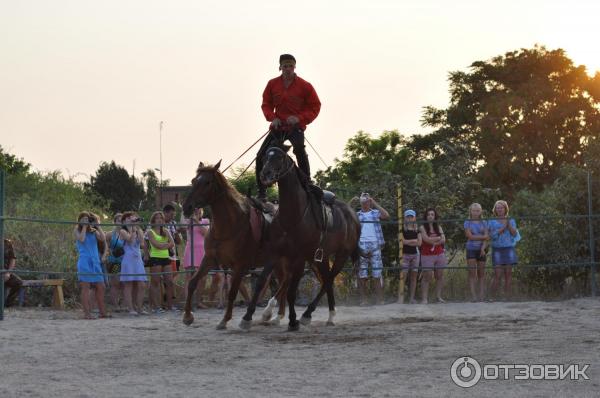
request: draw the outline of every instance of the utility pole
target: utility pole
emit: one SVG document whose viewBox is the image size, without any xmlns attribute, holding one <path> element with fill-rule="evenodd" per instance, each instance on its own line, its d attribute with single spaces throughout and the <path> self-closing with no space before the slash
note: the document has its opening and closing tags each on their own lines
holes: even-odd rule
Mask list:
<svg viewBox="0 0 600 398">
<path fill-rule="evenodd" d="M 162 187 L 163 183 L 163 173 L 162 154 L 162 133 L 164 121 L 160 121 L 159 126 L 159 147 L 160 163 L 159 167 L 160 171 L 160 187 Z"/>
</svg>

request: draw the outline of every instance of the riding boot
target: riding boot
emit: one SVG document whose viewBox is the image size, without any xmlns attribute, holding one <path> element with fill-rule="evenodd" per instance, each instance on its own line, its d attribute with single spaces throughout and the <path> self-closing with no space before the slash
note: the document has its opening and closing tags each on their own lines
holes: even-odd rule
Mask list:
<svg viewBox="0 0 600 398">
<path fill-rule="evenodd" d="M 300 169 L 305 175 L 307 179 L 306 182 L 312 185 L 313 183 L 310 172 L 310 167 L 309 163 L 308 156 L 304 148 L 303 147 L 301 151 L 294 151 L 298 164 L 298 166 Z"/>
<path fill-rule="evenodd" d="M 266 187 L 259 185 L 258 189 L 257 198 L 260 201 L 264 203 L 266 203 L 267 202 Z"/>
</svg>

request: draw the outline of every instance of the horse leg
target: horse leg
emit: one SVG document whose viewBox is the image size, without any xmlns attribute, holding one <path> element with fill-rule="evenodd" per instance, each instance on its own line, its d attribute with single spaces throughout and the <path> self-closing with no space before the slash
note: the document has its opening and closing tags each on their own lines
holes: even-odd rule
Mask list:
<svg viewBox="0 0 600 398">
<path fill-rule="evenodd" d="M 194 321 L 194 317 L 191 309 L 192 305 L 192 301 L 194 293 L 200 280 L 208 274 L 209 270 L 215 267 L 216 261 L 212 258 L 204 257 L 200 266 L 196 271 L 188 283 L 187 290 L 186 301 L 184 311 L 183 323 L 187 325 L 191 325 Z"/>
<path fill-rule="evenodd" d="M 292 264 L 292 274 L 291 279 L 287 293 L 287 298 L 289 310 L 289 320 L 288 331 L 299 331 L 299 323 L 296 317 L 295 306 L 295 302 L 297 291 L 298 286 L 304 270 L 304 262 L 302 259 Z"/>
<path fill-rule="evenodd" d="M 285 307 L 287 288 L 287 274 L 285 270 L 287 266 L 287 260 L 284 258 L 280 258 L 277 266 L 274 267 L 275 276 L 279 283 L 278 289 L 274 295 L 269 301 L 261 316 L 263 324 L 268 325 L 278 325 L 280 321 L 285 315 Z M 279 304 L 279 311 L 278 316 L 271 321 L 273 311 Z"/>
<path fill-rule="evenodd" d="M 242 266 L 235 266 L 234 269 L 230 284 L 229 289 L 227 308 L 223 318 L 219 324 L 217 325 L 217 329 L 220 330 L 226 329 L 227 322 L 232 319 L 232 312 L 235 299 L 237 296 L 239 288 L 242 278 Z"/>
<path fill-rule="evenodd" d="M 336 314 L 335 305 L 334 286 L 334 282 L 335 278 L 339 273 L 342 269 L 349 255 L 348 253 L 343 253 L 339 254 L 336 254 L 334 263 L 332 268 L 330 272 L 330 277 L 329 282 L 326 287 L 327 291 L 328 302 L 329 308 L 329 315 L 328 320 L 326 324 L 328 326 L 335 326 L 334 319 Z"/>
<path fill-rule="evenodd" d="M 270 261 L 268 261 L 263 268 L 263 270 L 259 276 L 256 283 L 251 300 L 248 306 L 246 313 L 243 317 L 240 323 L 239 327 L 245 330 L 249 330 L 251 326 L 252 317 L 256 309 L 256 304 L 259 296 L 263 288 L 267 278 L 271 273 L 273 269 L 273 263 Z"/>
<path fill-rule="evenodd" d="M 333 284 L 334 279 L 332 276 L 332 278 L 328 280 L 328 282 L 325 287 L 326 287 L 329 309 L 329 316 L 326 325 L 329 326 L 334 326 L 335 324 L 333 320 L 336 314 L 335 307 L 335 299 L 334 295 Z"/>
<path fill-rule="evenodd" d="M 329 278 L 329 274 L 328 265 L 321 264 L 317 267 L 313 267 L 313 270 L 317 276 L 321 285 L 320 289 L 318 293 L 311 303 L 310 303 L 300 319 L 300 323 L 303 325 L 309 325 L 311 322 L 312 314 L 316 309 L 320 300 L 326 291 L 325 286 L 326 286 L 326 282 Z"/>
<path fill-rule="evenodd" d="M 285 318 L 286 304 L 287 293 L 290 284 L 291 274 L 287 273 L 283 273 L 283 279 L 282 285 L 280 289 L 277 293 L 276 296 L 279 303 L 279 308 L 277 317 L 271 322 L 278 325 L 281 320 Z"/>
</svg>

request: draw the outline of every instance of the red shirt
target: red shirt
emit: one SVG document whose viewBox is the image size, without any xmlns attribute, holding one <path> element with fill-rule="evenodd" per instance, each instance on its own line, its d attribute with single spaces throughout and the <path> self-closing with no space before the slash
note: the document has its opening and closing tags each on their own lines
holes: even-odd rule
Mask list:
<svg viewBox="0 0 600 398">
<path fill-rule="evenodd" d="M 296 75 L 289 87 L 285 88 L 282 75 L 270 80 L 267 85 L 263 93 L 262 110 L 267 121 L 272 122 L 275 118 L 279 118 L 284 124 L 288 116 L 298 116 L 300 127 L 304 130 L 319 114 L 321 103 L 315 90 L 311 84 Z"/>
<path fill-rule="evenodd" d="M 421 256 L 428 256 L 439 255 L 444 253 L 444 246 L 439 244 L 435 245 L 435 247 L 428 243 L 423 239 L 420 252 Z M 427 233 L 427 236 L 432 238 L 441 236 L 441 234 L 437 234 L 433 230 L 429 232 L 431 233 Z M 427 232 L 427 226 L 425 226 L 426 232 Z"/>
</svg>

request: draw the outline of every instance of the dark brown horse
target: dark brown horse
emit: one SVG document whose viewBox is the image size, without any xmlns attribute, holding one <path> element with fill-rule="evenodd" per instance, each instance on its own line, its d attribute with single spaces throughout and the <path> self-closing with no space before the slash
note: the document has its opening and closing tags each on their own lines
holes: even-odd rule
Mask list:
<svg viewBox="0 0 600 398">
<path fill-rule="evenodd" d="M 223 318 L 216 328 L 224 329 L 232 316 L 233 303 L 237 295 L 241 279 L 251 267 L 266 261 L 268 253 L 265 240 L 256 240 L 252 233 L 250 219 L 250 212 L 254 211 L 249 198 L 243 197 L 226 179 L 219 171 L 220 161 L 217 165 L 206 167 L 202 165 L 198 168 L 196 176 L 192 181 L 192 189 L 186 198 L 183 207 L 184 213 L 187 217 L 192 213 L 194 208 L 210 205 L 213 217 L 210 231 L 204 242 L 205 253 L 199 269 L 195 272 L 188 286 L 183 322 L 189 326 L 194 319 L 191 309 L 192 297 L 199 281 L 203 277 L 212 269 L 217 269 L 220 265 L 233 270 L 232 280 L 229 293 L 227 308 Z M 258 292 L 255 291 L 253 299 L 255 305 Z"/>
<path fill-rule="evenodd" d="M 318 216 L 322 212 L 320 202 L 312 199 L 310 190 L 306 182 L 306 178 L 285 151 L 275 146 L 266 151 L 260 178 L 265 185 L 279 184 L 279 207 L 277 220 L 287 244 L 273 246 L 274 254 L 284 258 L 290 277 L 287 295 L 289 310 L 289 330 L 298 330 L 299 326 L 294 307 L 298 285 L 303 274 L 305 262 L 309 263 L 321 281 L 321 288 L 318 294 L 303 313 L 301 322 L 309 325 L 313 313 L 323 294 L 327 294 L 329 306 L 329 315 L 328 324 L 332 324 L 335 313 L 335 301 L 333 287 L 334 279 L 350 257 L 355 262 L 358 258 L 358 243 L 361 227 L 355 212 L 344 202 L 336 200 L 332 207 L 333 225 L 323 232 Z M 317 250 L 322 250 L 322 262 L 314 260 L 318 255 Z M 333 256 L 333 265 L 330 264 L 330 256 Z"/>
</svg>

